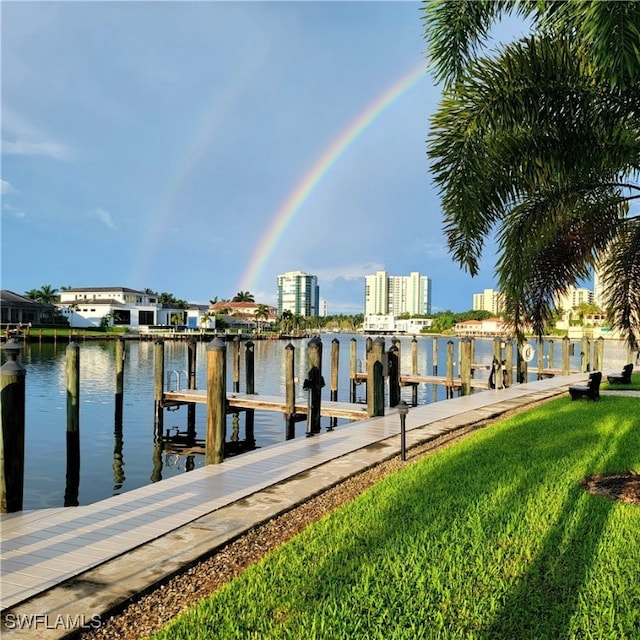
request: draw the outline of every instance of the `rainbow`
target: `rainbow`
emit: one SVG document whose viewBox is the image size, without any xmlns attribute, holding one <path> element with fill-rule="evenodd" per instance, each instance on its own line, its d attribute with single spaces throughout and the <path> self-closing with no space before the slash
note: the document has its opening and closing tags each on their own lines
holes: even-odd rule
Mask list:
<svg viewBox="0 0 640 640">
<path fill-rule="evenodd" d="M 318 158 L 311 168 L 293 190 L 273 217 L 267 230 L 260 240 L 258 247 L 253 255 L 237 289 L 241 291 L 250 291 L 257 277 L 288 225 L 322 179 L 348 148 L 360 135 L 381 113 L 415 84 L 424 75 L 426 62 L 422 61 L 385 90 L 340 133 Z"/>
</svg>

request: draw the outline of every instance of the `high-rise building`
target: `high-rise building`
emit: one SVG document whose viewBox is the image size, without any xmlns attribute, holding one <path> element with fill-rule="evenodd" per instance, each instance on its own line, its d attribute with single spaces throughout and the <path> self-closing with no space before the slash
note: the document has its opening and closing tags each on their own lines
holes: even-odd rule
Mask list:
<svg viewBox="0 0 640 640">
<path fill-rule="evenodd" d="M 473 294 L 473 298 L 472 309 L 475 311 L 482 310 L 487 311 L 497 316 L 503 312 L 504 308 L 504 298 L 501 292 L 491 289 L 486 289 L 481 293 Z"/>
<path fill-rule="evenodd" d="M 581 303 L 592 304 L 594 301 L 594 292 L 588 289 L 570 286 L 565 294 L 556 296 L 555 303 L 557 308 L 567 311 L 579 306 Z"/>
<path fill-rule="evenodd" d="M 406 313 L 413 315 L 429 315 L 431 311 L 431 280 L 426 276 L 421 276 L 419 272 L 411 272 L 409 276 L 389 276 L 386 271 L 379 271 L 374 274 L 365 276 L 365 316 L 374 315 L 386 315 L 399 316 Z"/>
<path fill-rule="evenodd" d="M 278 314 L 282 315 L 283 311 L 289 311 L 295 315 L 300 315 L 306 317 L 317 317 L 319 314 L 319 289 L 316 276 L 300 271 L 292 271 L 277 276 L 277 294 Z"/>
</svg>

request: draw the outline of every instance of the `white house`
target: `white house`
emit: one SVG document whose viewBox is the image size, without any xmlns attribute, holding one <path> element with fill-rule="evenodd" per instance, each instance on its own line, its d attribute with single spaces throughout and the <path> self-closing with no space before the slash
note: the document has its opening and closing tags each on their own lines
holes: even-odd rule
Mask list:
<svg viewBox="0 0 640 640">
<path fill-rule="evenodd" d="M 379 315 L 373 314 L 371 315 L 366 315 L 364 319 L 363 328 L 364 333 L 401 333 L 411 334 L 420 333 L 422 329 L 427 329 L 431 327 L 433 321 L 431 318 L 427 319 L 423 318 L 410 318 L 402 319 L 392 315 Z"/>
<path fill-rule="evenodd" d="M 161 304 L 157 295 L 124 287 L 98 287 L 90 288 L 78 287 L 60 291 L 60 302 L 56 305 L 69 320 L 71 326 L 76 327 L 100 326 L 104 322 L 116 326 L 124 326 L 134 329 L 143 329 L 155 325 L 186 325 L 201 328 L 210 328 L 210 324 L 216 325 L 213 318 L 203 326 L 199 320 L 206 312 L 207 306 L 192 305 L 186 310 Z"/>
<path fill-rule="evenodd" d="M 477 336 L 481 337 L 494 336 L 509 336 L 512 332 L 512 327 L 501 318 L 497 317 L 481 320 L 469 320 L 456 323 L 453 329 L 456 334 L 460 336 Z"/>
</svg>

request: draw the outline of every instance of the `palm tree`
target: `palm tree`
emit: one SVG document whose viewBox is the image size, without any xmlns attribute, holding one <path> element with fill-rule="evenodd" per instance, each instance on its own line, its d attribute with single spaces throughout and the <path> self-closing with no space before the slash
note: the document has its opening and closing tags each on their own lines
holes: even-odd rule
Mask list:
<svg viewBox="0 0 640 640">
<path fill-rule="evenodd" d="M 232 302 L 254 302 L 254 295 L 247 291 L 240 291 L 233 297 Z"/>
<path fill-rule="evenodd" d="M 40 293 L 41 292 L 37 289 L 32 289 L 26 292 L 25 293 L 25 297 L 31 300 L 37 301 Z"/>
<path fill-rule="evenodd" d="M 456 262 L 475 276 L 486 240 L 495 235 L 498 247 L 496 271 L 506 304 L 506 316 L 513 321 L 520 341 L 528 325 L 540 336 L 554 312 L 554 298 L 590 275 L 593 268 L 601 265 L 607 306 L 613 326 L 620 330 L 633 350 L 640 346 L 640 215 L 630 213 L 633 201 L 640 198 L 640 54 L 636 43 L 640 29 L 640 1 L 623 2 L 454 2 L 426 3 L 424 11 L 426 34 L 437 80 L 444 83 L 443 98 L 431 122 L 428 151 L 436 184 L 440 189 L 448 246 Z M 479 57 L 493 22 L 509 11 L 528 17 L 533 25 L 531 35 Z"/>
<path fill-rule="evenodd" d="M 258 304 L 254 314 L 258 323 L 258 329 L 260 330 L 262 327 L 259 320 L 267 320 L 269 316 L 269 309 L 267 305 L 263 304 Z"/>
<path fill-rule="evenodd" d="M 211 319 L 215 318 L 215 314 L 211 312 L 207 311 L 201 316 L 199 321 L 201 325 L 201 331 L 204 331 L 204 324 L 208 325 Z"/>
<path fill-rule="evenodd" d="M 59 297 L 58 294 L 58 289 L 54 288 L 50 285 L 44 285 L 41 289 L 37 291 L 37 301 L 46 304 L 52 304 L 58 301 Z"/>
</svg>

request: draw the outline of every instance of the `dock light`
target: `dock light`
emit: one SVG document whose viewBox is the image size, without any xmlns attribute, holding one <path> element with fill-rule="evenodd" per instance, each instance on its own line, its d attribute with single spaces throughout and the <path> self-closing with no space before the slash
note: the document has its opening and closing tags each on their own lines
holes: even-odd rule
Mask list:
<svg viewBox="0 0 640 640">
<path fill-rule="evenodd" d="M 406 461 L 406 417 L 409 411 L 409 407 L 407 403 L 402 399 L 397 406 L 398 413 L 400 417 L 401 435 L 401 457 L 402 461 Z"/>
</svg>

